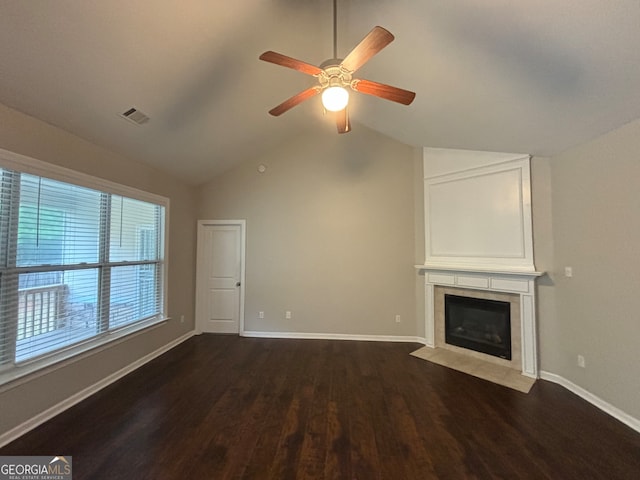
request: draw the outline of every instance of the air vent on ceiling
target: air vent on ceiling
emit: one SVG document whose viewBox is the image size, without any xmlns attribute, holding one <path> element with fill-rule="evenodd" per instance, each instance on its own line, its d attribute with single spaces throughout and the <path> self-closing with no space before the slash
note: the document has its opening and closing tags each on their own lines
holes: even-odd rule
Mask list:
<svg viewBox="0 0 640 480">
<path fill-rule="evenodd" d="M 134 107 L 133 107 L 119 115 L 129 121 L 138 125 L 141 125 L 149 121 L 151 119 L 147 115 Z"/>
</svg>

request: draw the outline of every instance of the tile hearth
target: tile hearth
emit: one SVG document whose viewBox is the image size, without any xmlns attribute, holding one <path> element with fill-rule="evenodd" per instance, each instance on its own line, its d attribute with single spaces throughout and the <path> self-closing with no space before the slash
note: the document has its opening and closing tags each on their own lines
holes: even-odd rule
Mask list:
<svg viewBox="0 0 640 480">
<path fill-rule="evenodd" d="M 534 378 L 528 377 L 511 368 L 504 366 L 476 359 L 457 352 L 442 348 L 432 348 L 425 346 L 411 353 L 415 357 L 471 375 L 524 393 L 528 393 L 535 382 Z"/>
</svg>

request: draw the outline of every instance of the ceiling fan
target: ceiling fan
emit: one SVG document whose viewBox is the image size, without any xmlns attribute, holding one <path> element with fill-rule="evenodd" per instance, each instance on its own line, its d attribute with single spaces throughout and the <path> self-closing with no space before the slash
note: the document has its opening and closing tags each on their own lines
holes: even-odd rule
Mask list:
<svg viewBox="0 0 640 480">
<path fill-rule="evenodd" d="M 316 77 L 319 83 L 291 97 L 269 111 L 272 116 L 279 116 L 306 100 L 322 92 L 322 102 L 326 111 L 334 112 L 338 133 L 348 133 L 351 129 L 347 108 L 349 97 L 347 86 L 354 91 L 374 96 L 406 105 L 410 104 L 415 99 L 415 93 L 407 90 L 364 79 L 353 78 L 353 74 L 375 55 L 394 40 L 394 36 L 384 28 L 379 26 L 374 27 L 344 59 L 337 58 L 337 21 L 336 6 L 337 0 L 333 0 L 333 58 L 325 61 L 319 67 L 272 51 L 265 51 L 259 58 L 264 61 L 296 70 L 303 73 Z"/>
</svg>

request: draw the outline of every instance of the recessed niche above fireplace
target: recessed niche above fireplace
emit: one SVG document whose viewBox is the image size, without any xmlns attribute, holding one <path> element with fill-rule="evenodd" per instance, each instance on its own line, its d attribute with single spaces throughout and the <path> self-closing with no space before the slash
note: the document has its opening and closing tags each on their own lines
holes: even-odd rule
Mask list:
<svg viewBox="0 0 640 480">
<path fill-rule="evenodd" d="M 446 343 L 508 360 L 512 359 L 511 342 L 510 302 L 445 294 L 445 339 Z"/>
</svg>

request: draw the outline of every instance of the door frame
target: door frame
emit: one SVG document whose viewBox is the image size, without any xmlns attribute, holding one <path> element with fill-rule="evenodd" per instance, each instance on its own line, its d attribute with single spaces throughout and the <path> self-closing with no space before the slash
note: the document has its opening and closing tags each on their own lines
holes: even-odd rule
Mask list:
<svg viewBox="0 0 640 480">
<path fill-rule="evenodd" d="M 200 279 L 200 267 L 203 263 L 205 253 L 203 238 L 206 226 L 236 226 L 240 227 L 240 276 L 239 309 L 239 335 L 244 336 L 245 312 L 245 289 L 246 227 L 246 219 L 237 219 L 235 220 L 198 220 L 197 225 L 197 242 L 195 304 L 195 319 L 194 323 L 195 331 L 198 335 L 202 333 L 201 324 L 203 304 L 199 300 L 203 286 Z"/>
</svg>

